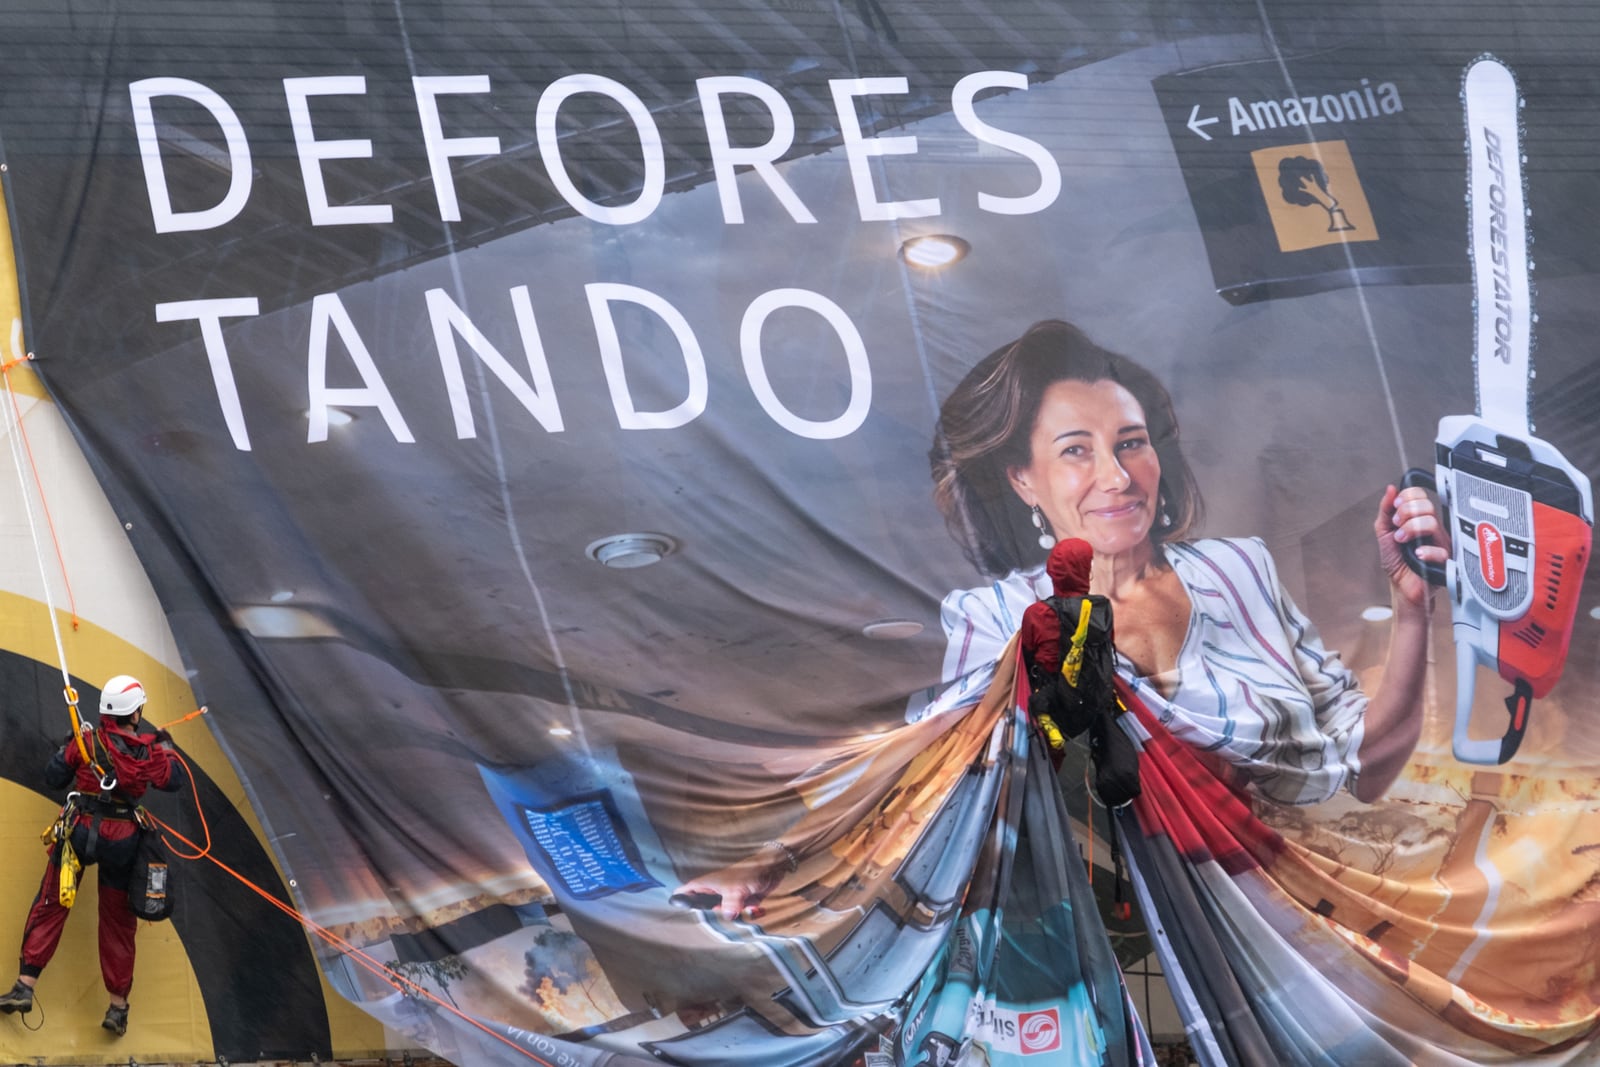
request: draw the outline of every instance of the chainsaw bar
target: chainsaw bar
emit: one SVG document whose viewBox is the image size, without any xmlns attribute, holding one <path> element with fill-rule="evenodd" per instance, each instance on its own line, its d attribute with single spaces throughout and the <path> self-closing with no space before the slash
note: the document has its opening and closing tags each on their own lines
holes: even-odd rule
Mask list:
<svg viewBox="0 0 1600 1067">
<path fill-rule="evenodd" d="M 1485 54 L 1469 64 L 1463 75 L 1462 96 L 1467 134 L 1469 234 L 1475 301 L 1475 364 L 1478 414 L 1486 424 L 1517 436 L 1530 434 L 1529 402 L 1533 324 L 1528 218 L 1520 129 L 1521 98 L 1513 72 L 1495 57 Z"/>
</svg>

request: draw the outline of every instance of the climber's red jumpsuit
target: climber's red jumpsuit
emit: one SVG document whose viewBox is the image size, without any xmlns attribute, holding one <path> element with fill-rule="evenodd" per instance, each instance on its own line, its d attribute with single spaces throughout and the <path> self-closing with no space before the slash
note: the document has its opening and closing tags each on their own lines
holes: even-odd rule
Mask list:
<svg viewBox="0 0 1600 1067">
<path fill-rule="evenodd" d="M 163 734 L 144 733 L 108 717 L 84 740 L 103 767 L 115 775 L 116 789 L 102 793 L 99 774 L 85 761 L 76 741 L 70 738 L 52 757 L 45 771 L 46 785 L 57 790 L 71 781 L 77 793 L 70 844 L 86 868 L 93 863 L 98 867 L 99 953 L 104 987 L 114 996 L 126 998 L 132 986 L 137 918 L 128 904 L 129 881 L 137 854 L 139 829 L 132 807 L 150 786 L 171 792 L 178 787 L 174 755 Z M 59 901 L 59 847 L 52 847 L 38 895 L 27 916 L 22 945 L 20 974 L 37 978 L 56 952 L 68 913 Z"/>
</svg>

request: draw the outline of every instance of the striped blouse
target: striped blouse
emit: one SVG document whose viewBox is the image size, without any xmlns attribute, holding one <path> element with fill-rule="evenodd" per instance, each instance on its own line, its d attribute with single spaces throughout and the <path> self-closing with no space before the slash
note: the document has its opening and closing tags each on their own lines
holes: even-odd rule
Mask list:
<svg viewBox="0 0 1600 1067">
<path fill-rule="evenodd" d="M 1139 677 L 1126 657 L 1118 656 L 1119 672 L 1173 736 L 1228 763 L 1261 795 L 1281 803 L 1316 804 L 1355 784 L 1367 699 L 1336 653 L 1325 649 L 1313 625 L 1281 587 L 1272 557 L 1260 540 L 1228 538 L 1168 544 L 1164 554 L 1190 596 L 1189 626 L 1175 668 L 1157 677 Z M 986 586 L 952 592 L 943 601 L 941 614 L 948 641 L 941 689 L 913 699 L 906 715 L 912 721 L 973 704 L 988 686 L 996 659 L 1019 627 L 1025 607 L 1052 592 L 1042 566 L 1015 572 Z M 1122 722 L 1138 733 L 1129 716 Z"/>
</svg>

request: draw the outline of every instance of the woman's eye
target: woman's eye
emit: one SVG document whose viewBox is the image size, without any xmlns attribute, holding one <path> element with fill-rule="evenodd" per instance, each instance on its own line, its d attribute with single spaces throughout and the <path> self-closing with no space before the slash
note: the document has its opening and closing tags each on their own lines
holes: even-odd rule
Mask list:
<svg viewBox="0 0 1600 1067">
<path fill-rule="evenodd" d="M 1119 450 L 1131 450 L 1145 447 L 1148 443 L 1148 439 L 1143 437 L 1123 439 L 1118 445 Z"/>
<path fill-rule="evenodd" d="M 1083 445 L 1066 445 L 1059 454 L 1064 457 L 1070 456 L 1074 457 L 1083 455 L 1087 451 Z"/>
</svg>

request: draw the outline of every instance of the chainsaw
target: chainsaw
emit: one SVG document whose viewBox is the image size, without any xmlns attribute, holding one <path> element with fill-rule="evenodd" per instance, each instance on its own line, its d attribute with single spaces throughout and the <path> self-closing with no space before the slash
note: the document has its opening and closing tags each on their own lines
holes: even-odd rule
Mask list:
<svg viewBox="0 0 1600 1067">
<path fill-rule="evenodd" d="M 1543 698 L 1559 680 L 1566 658 L 1592 538 L 1593 512 L 1591 482 L 1552 445 L 1532 435 L 1528 412 L 1533 320 L 1527 212 L 1520 141 L 1518 87 L 1510 68 L 1487 54 L 1468 64 L 1461 81 L 1467 145 L 1471 264 L 1473 268 L 1477 415 L 1444 416 L 1438 426 L 1434 472 L 1407 470 L 1401 486 L 1421 486 L 1438 494 L 1453 549 L 1444 565 L 1419 561 L 1411 544 L 1402 547 L 1408 566 L 1449 593 L 1456 658 L 1456 705 L 1452 745 L 1457 760 L 1474 764 L 1502 764 L 1514 757 L 1524 735 L 1534 698 Z M 1472 738 L 1469 728 L 1478 666 L 1495 670 L 1512 688 L 1505 702 L 1509 720 L 1501 738 Z"/>
</svg>

